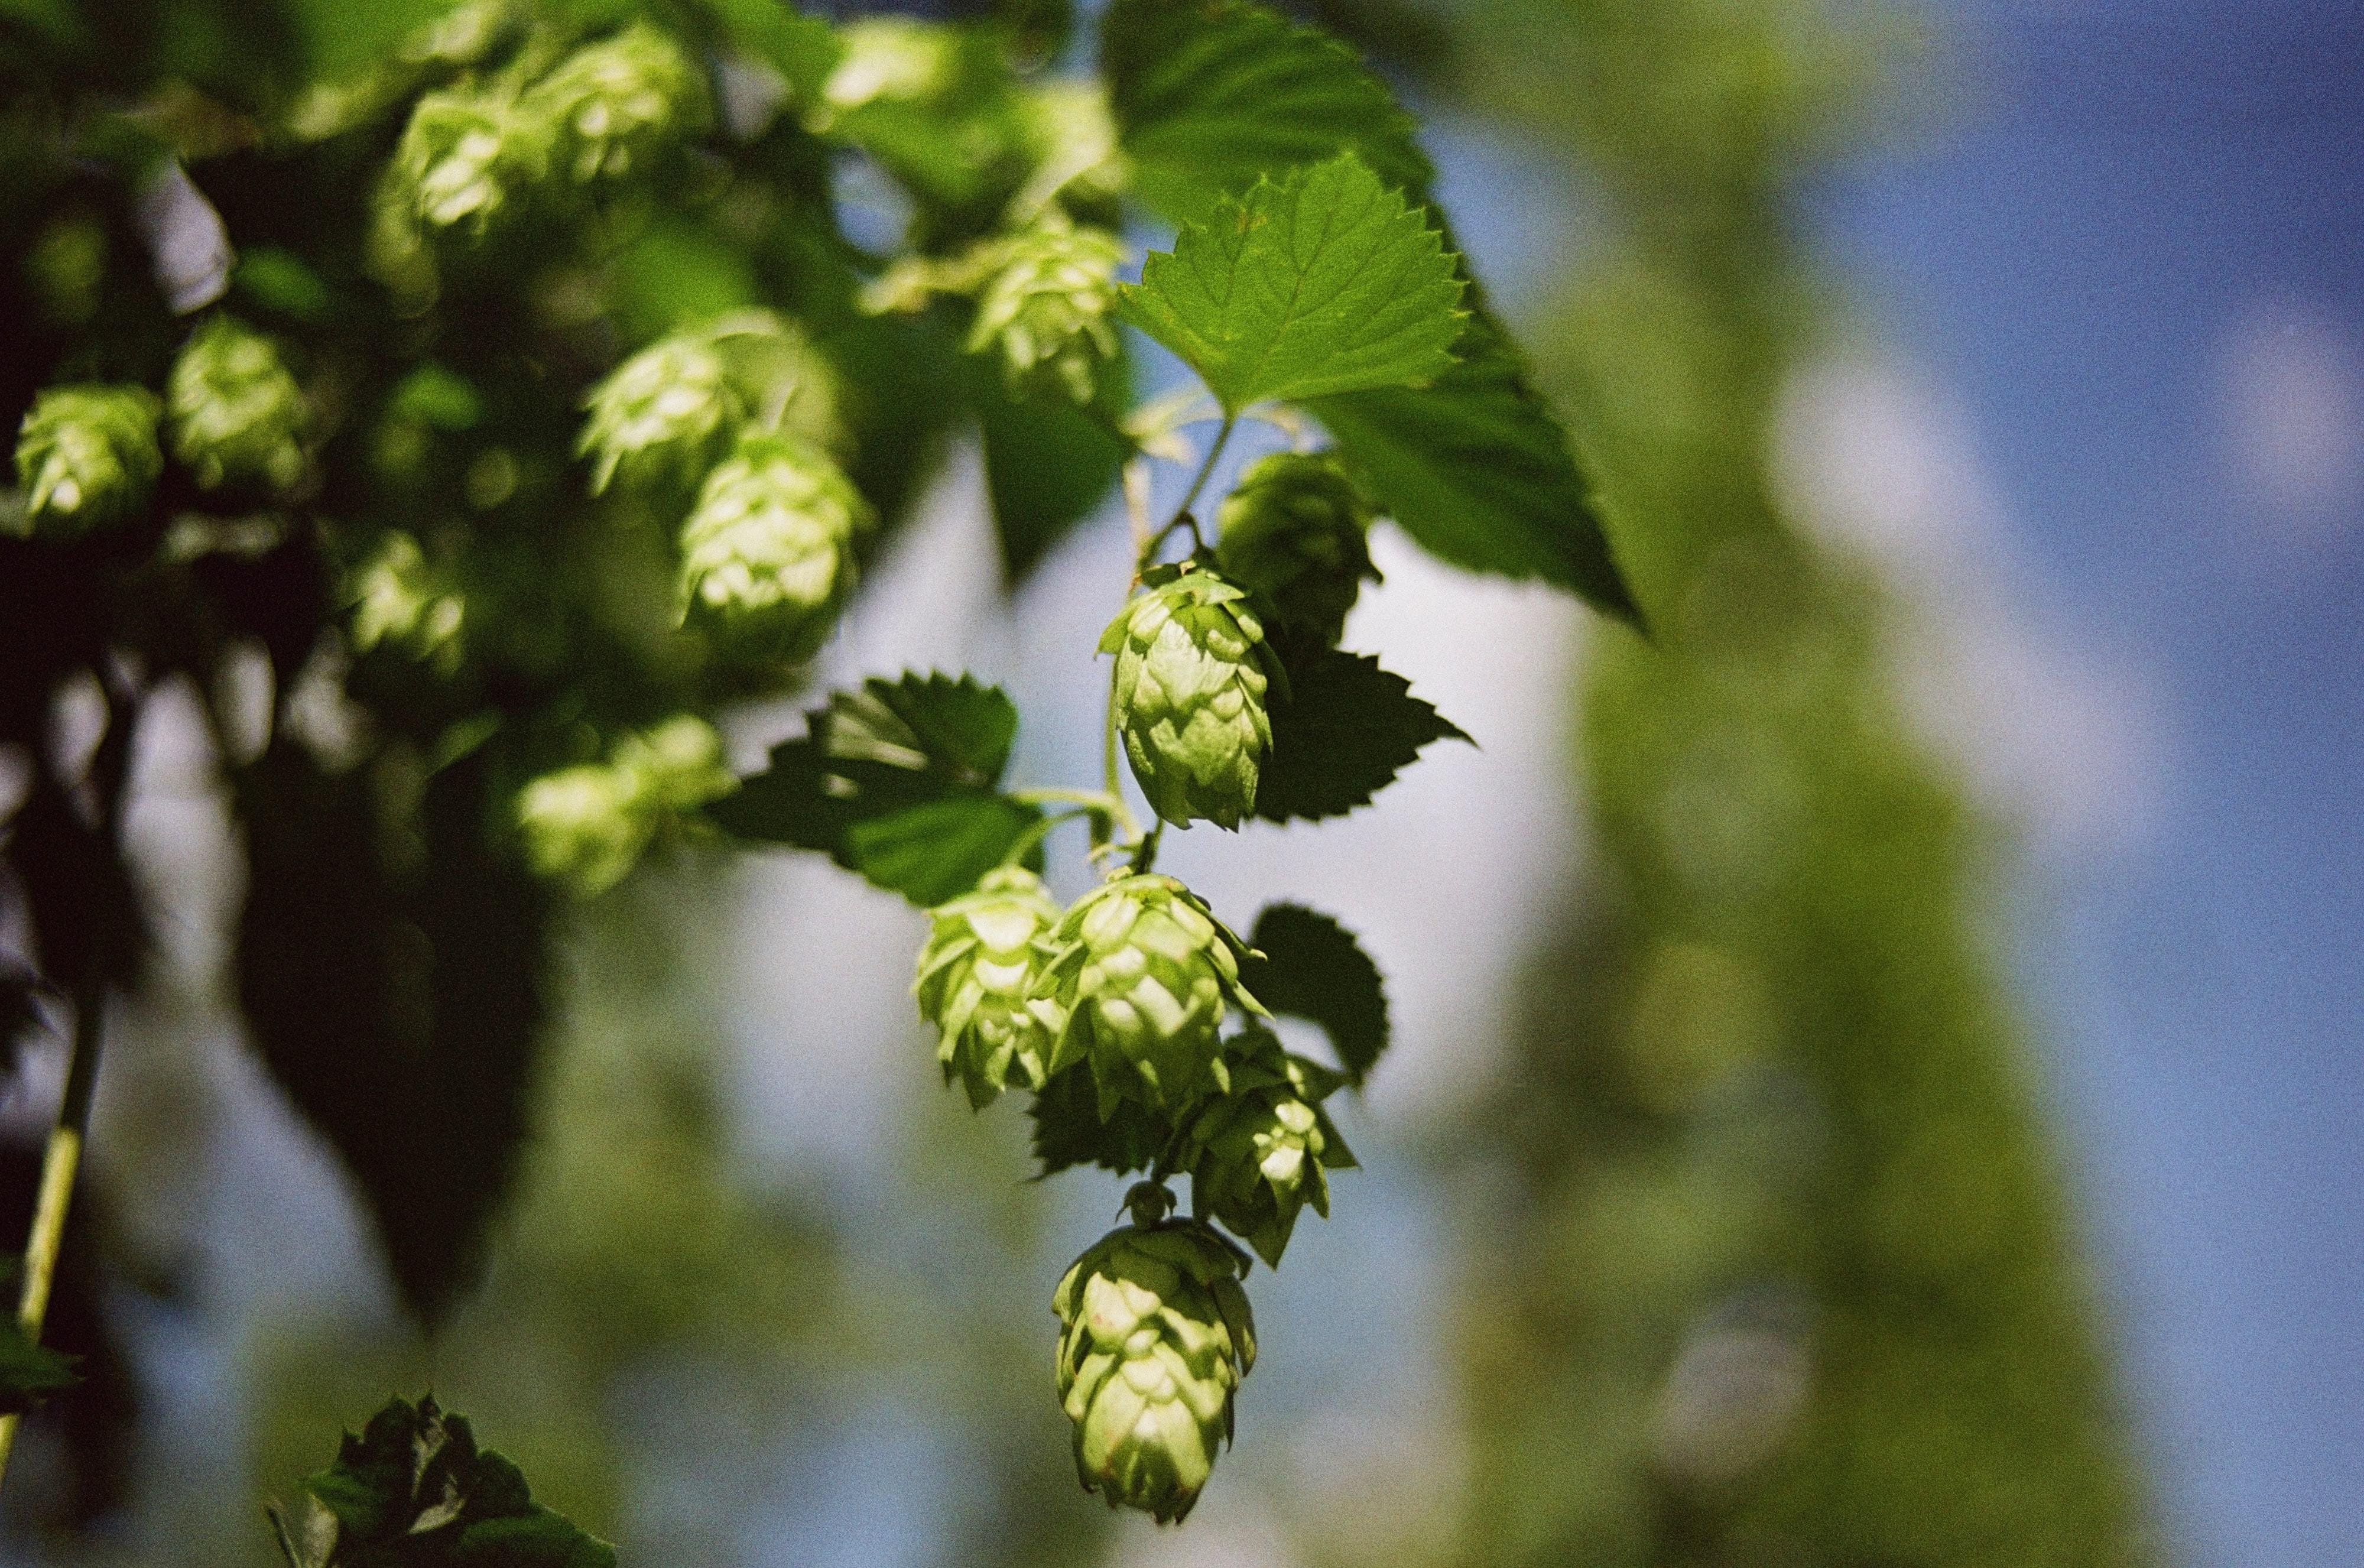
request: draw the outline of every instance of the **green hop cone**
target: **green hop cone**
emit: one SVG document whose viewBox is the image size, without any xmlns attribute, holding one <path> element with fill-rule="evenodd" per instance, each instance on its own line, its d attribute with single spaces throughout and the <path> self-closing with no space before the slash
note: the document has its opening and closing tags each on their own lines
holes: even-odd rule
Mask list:
<svg viewBox="0 0 2364 1568">
<path fill-rule="evenodd" d="M 542 106 L 496 93 L 446 91 L 424 95 L 414 106 L 389 166 L 384 197 L 406 221 L 426 231 L 463 231 L 471 239 L 482 239 L 493 221 L 546 176 L 555 135 L 555 120 Z"/>
<path fill-rule="evenodd" d="M 1277 625 L 1318 639 L 1325 647 L 1337 644 L 1364 580 L 1378 580 L 1368 553 L 1367 532 L 1374 508 L 1344 470 L 1332 455 L 1280 452 L 1266 456 L 1249 466 L 1218 511 L 1217 566 L 1229 579 L 1260 596 Z"/>
<path fill-rule="evenodd" d="M 1308 1203 L 1325 1218 L 1329 1212 L 1327 1169 L 1350 1168 L 1355 1162 L 1320 1103 L 1344 1081 L 1338 1074 L 1307 1059 L 1288 1054 L 1269 1030 L 1256 1027 L 1233 1040 L 1230 1091 L 1208 1103 L 1189 1129 L 1189 1140 L 1199 1151 L 1191 1170 L 1194 1210 L 1202 1218 L 1213 1218 L 1246 1240 L 1267 1263 L 1277 1268 L 1300 1211 Z"/>
<path fill-rule="evenodd" d="M 137 512 L 145 503 L 162 466 L 157 436 L 160 403 L 153 394 L 138 386 L 84 384 L 50 388 L 39 393 L 22 423 L 14 458 L 19 481 L 26 490 L 27 520 L 33 531 L 61 537 L 77 537 Z"/>
<path fill-rule="evenodd" d="M 662 829 L 689 811 L 736 788 L 737 781 L 724 764 L 721 740 L 701 718 L 681 715 L 647 732 L 623 737 L 607 760 L 563 768 L 530 782 L 518 796 L 517 817 L 530 863 L 540 873 L 569 884 L 585 897 L 605 892 L 629 873 Z"/>
<path fill-rule="evenodd" d="M 405 532 L 392 533 L 351 578 L 351 644 L 356 652 L 365 653 L 381 645 L 397 648 L 423 662 L 432 662 L 448 673 L 457 666 L 462 656 L 465 603 L 460 595 L 444 587 L 428 564 L 416 540 Z"/>
<path fill-rule="evenodd" d="M 1057 1392 L 1075 1429 L 1074 1449 L 1079 1481 L 1110 1504 L 1148 1512 L 1161 1523 L 1180 1521 L 1190 1511 L 1232 1430 L 1234 1390 L 1254 1363 L 1254 1319 L 1241 1283 L 1247 1259 L 1210 1228 L 1195 1220 L 1167 1219 L 1118 1229 L 1077 1258 L 1055 1289 L 1053 1306 L 1063 1325 L 1057 1361 Z"/>
<path fill-rule="evenodd" d="M 602 494 L 620 473 L 630 482 L 644 484 L 669 478 L 686 483 L 706 469 L 724 428 L 742 416 L 742 403 L 719 352 L 703 336 L 683 335 L 663 339 L 627 359 L 592 389 L 585 403 L 589 415 L 578 439 L 578 452 L 594 460 L 593 494 Z"/>
<path fill-rule="evenodd" d="M 234 479 L 253 479 L 281 490 L 291 487 L 303 473 L 304 459 L 299 440 L 308 417 L 302 395 L 273 340 L 226 317 L 215 317 L 198 328 L 184 345 L 169 374 L 166 395 L 173 455 L 209 490 Z"/>
<path fill-rule="evenodd" d="M 708 110 L 702 74 L 674 41 L 645 23 L 634 22 L 611 38 L 574 50 L 527 95 L 527 105 L 554 125 L 563 142 L 562 161 L 574 180 L 583 184 L 646 169 L 663 143 L 703 124 Z"/>
<path fill-rule="evenodd" d="M 1029 1006 L 1057 1036 L 1049 1071 L 1085 1062 L 1092 1070 L 1104 1120 L 1128 1098 L 1177 1115 L 1211 1077 L 1221 1085 L 1228 1081 L 1221 1055 L 1220 1027 L 1232 1005 L 1260 1014 L 1264 1009 L 1239 984 L 1239 963 L 1248 950 L 1182 883 L 1165 875 L 1139 873 L 1120 877 L 1087 893 L 1065 913 L 1049 939 L 1052 955 L 1043 969 Z"/>
<path fill-rule="evenodd" d="M 1082 406 L 1094 402 L 1098 368 L 1117 353 L 1119 341 L 1112 312 L 1116 302 L 1115 272 L 1123 256 L 1116 237 L 1101 229 L 1046 223 L 990 244 L 989 269 L 979 289 L 977 309 L 966 347 L 973 353 L 999 348 L 1006 382 L 1013 395 L 1065 399 Z"/>
<path fill-rule="evenodd" d="M 711 472 L 683 529 L 680 593 L 683 618 L 709 626 L 733 643 L 789 662 L 807 658 L 824 641 L 857 575 L 853 546 L 871 524 L 871 510 L 836 462 L 817 446 L 790 435 L 753 432 L 742 437 L 732 457 Z"/>
<path fill-rule="evenodd" d="M 1099 641 L 1099 651 L 1115 653 L 1114 695 L 1126 752 L 1135 777 L 1158 817 L 1180 826 L 1201 818 L 1232 829 L 1254 809 L 1259 774 L 1272 740 L 1265 695 L 1276 665 L 1244 589 L 1211 572 L 1188 564 L 1151 569 L 1143 578 L 1144 588 L 1111 623 Z"/>
<path fill-rule="evenodd" d="M 940 1032 L 939 1058 L 948 1084 L 956 1077 L 964 1083 L 973 1106 L 982 1108 L 1014 1081 L 1021 1087 L 1041 1087 L 1054 1031 L 1026 1005 L 1045 955 L 1043 940 L 1061 914 L 1037 876 L 1020 866 L 1005 866 L 987 873 L 975 891 L 931 910 L 931 932 L 920 956 L 915 989 L 920 1012 Z"/>
</svg>

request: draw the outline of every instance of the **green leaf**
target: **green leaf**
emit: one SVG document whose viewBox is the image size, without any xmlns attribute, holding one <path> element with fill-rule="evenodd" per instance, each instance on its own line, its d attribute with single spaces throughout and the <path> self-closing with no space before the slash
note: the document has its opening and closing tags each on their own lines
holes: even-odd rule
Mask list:
<svg viewBox="0 0 2364 1568">
<path fill-rule="evenodd" d="M 1230 0 L 1114 0 L 1101 22 L 1101 61 L 1121 137 L 1143 199 L 1177 223 L 1202 220 L 1225 195 L 1238 196 L 1264 177 L 1352 150 L 1388 186 L 1424 193 L 1433 171 L 1416 141 L 1415 122 L 1348 47 L 1318 31 L 1293 24 L 1266 6 Z"/>
<path fill-rule="evenodd" d="M 818 95 L 825 80 L 842 56 L 843 47 L 832 28 L 821 18 L 805 16 L 782 0 L 697 0 L 697 6 L 742 49 L 782 72 L 800 100 L 808 101 Z"/>
<path fill-rule="evenodd" d="M 745 780 L 740 790 L 708 807 L 708 817 L 739 838 L 820 851 L 881 886 L 928 907 L 966 890 L 1042 818 L 1040 810 L 998 793 L 1019 717 L 1004 693 L 969 678 L 909 673 L 895 682 L 875 676 L 857 690 L 832 693 L 827 706 L 811 713 L 808 736 L 775 747 L 767 769 Z"/>
<path fill-rule="evenodd" d="M 283 1553 L 293 1568 L 615 1568 L 615 1550 L 531 1499 L 524 1476 L 504 1455 L 478 1448 L 465 1417 L 443 1414 L 429 1396 L 414 1406 L 396 1398 L 374 1414 L 361 1435 L 346 1434 L 334 1464 L 304 1482 L 304 1513 L 293 1522 L 276 1507 L 270 1512 Z"/>
<path fill-rule="evenodd" d="M 73 1368 L 76 1358 L 41 1345 L 28 1337 L 13 1320 L 0 1327 L 0 1414 L 17 1414 L 27 1411 L 49 1396 L 65 1391 L 80 1381 Z"/>
<path fill-rule="evenodd" d="M 1142 284 L 1122 289 L 1119 311 L 1188 361 L 1229 411 L 1268 398 L 1297 399 L 1424 382 L 1447 370 L 1466 317 L 1457 307 L 1464 289 L 1454 257 L 1426 216 L 1350 153 L 1257 183 L 1242 200 L 1223 202 L 1206 223 L 1185 226 L 1171 254 L 1153 253 L 1146 259 Z"/>
<path fill-rule="evenodd" d="M 1409 682 L 1382 669 L 1373 658 L 1343 651 L 1293 643 L 1277 648 L 1288 678 L 1286 696 L 1276 687 L 1269 709 L 1274 740 L 1258 785 L 1254 815 L 1275 822 L 1337 817 L 1366 803 L 1426 746 L 1436 740 L 1470 740 L 1430 704 L 1411 695 Z"/>
<path fill-rule="evenodd" d="M 1518 352 L 1489 315 L 1472 314 L 1455 350 L 1460 360 L 1419 393 L 1381 388 L 1321 398 L 1309 406 L 1334 437 L 1341 453 L 1398 523 L 1430 553 L 1464 567 L 1521 578 L 1537 578 L 1578 593 L 1598 608 L 1639 626 L 1643 619 L 1615 562 L 1561 425 L 1532 386 Z"/>
<path fill-rule="evenodd" d="M 1106 498 L 1118 479 L 1127 450 L 1107 419 L 1063 402 L 1012 400 L 1004 388 L 998 368 L 971 357 L 965 361 L 982 439 L 988 491 L 1008 586 L 1016 587 L 1052 548 Z M 1106 378 L 1122 384 L 1121 375 Z"/>
<path fill-rule="evenodd" d="M 1033 1122 L 1032 1149 L 1045 1176 L 1073 1166 L 1091 1165 L 1121 1174 L 1149 1169 L 1165 1143 L 1168 1130 L 1156 1115 L 1133 1100 L 1119 1099 L 1110 1119 L 1103 1121 L 1099 1113 L 1099 1095 L 1087 1063 L 1078 1063 L 1056 1073 L 1035 1096 L 1029 1112 Z"/>
<path fill-rule="evenodd" d="M 1249 942 L 1258 954 L 1242 965 L 1242 984 L 1274 1013 L 1311 1020 L 1327 1033 L 1349 1084 L 1360 1086 L 1389 1041 L 1389 1017 L 1382 978 L 1377 966 L 1348 930 L 1331 917 L 1297 904 L 1270 905 L 1260 914 Z"/>
</svg>

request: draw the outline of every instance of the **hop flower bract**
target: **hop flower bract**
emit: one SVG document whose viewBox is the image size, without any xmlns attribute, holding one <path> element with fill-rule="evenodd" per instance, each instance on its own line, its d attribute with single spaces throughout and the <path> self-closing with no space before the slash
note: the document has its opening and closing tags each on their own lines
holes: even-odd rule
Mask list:
<svg viewBox="0 0 2364 1568">
<path fill-rule="evenodd" d="M 972 353 L 999 349 L 1006 381 L 1014 396 L 1037 395 L 1087 405 L 1094 401 L 1099 367 L 1117 353 L 1119 343 L 1113 315 L 1116 299 L 1115 272 L 1123 252 L 1114 236 L 1101 229 L 1048 221 L 995 242 L 983 259 L 977 308 L 966 347 Z"/>
<path fill-rule="evenodd" d="M 547 174 L 557 128 L 544 106 L 498 93 L 455 91 L 429 93 L 416 104 L 389 165 L 384 196 L 409 223 L 429 231 L 463 230 L 471 239 L 482 239 L 494 220 Z"/>
<path fill-rule="evenodd" d="M 708 113 L 706 86 L 700 72 L 671 39 L 644 23 L 635 22 L 612 37 L 574 50 L 527 95 L 528 106 L 549 118 L 556 128 L 566 170 L 578 183 L 621 176 L 650 164 L 652 153 L 668 139 L 704 123 Z"/>
<path fill-rule="evenodd" d="M 1308 1204 L 1326 1218 L 1329 1209 L 1326 1170 L 1351 1167 L 1355 1160 L 1320 1103 L 1343 1082 L 1338 1074 L 1311 1061 L 1287 1053 L 1270 1031 L 1255 1027 L 1231 1042 L 1230 1090 L 1209 1102 L 1191 1125 L 1189 1139 L 1199 1151 L 1192 1167 L 1193 1207 L 1198 1216 L 1215 1219 L 1248 1242 L 1269 1265 L 1277 1266 L 1301 1209 Z"/>
<path fill-rule="evenodd" d="M 687 334 L 665 339 L 627 359 L 593 388 L 585 403 L 589 416 L 578 439 L 578 451 L 594 459 L 593 494 L 604 492 L 619 474 L 638 484 L 669 477 L 686 483 L 704 471 L 727 424 L 739 419 L 743 407 L 719 350 L 703 336 Z"/>
<path fill-rule="evenodd" d="M 1074 1450 L 1079 1481 L 1110 1504 L 1148 1512 L 1161 1523 L 1180 1521 L 1190 1511 L 1233 1429 L 1233 1394 L 1256 1355 L 1253 1315 L 1242 1288 L 1246 1258 L 1201 1222 L 1166 1220 L 1114 1230 L 1078 1257 L 1056 1287 L 1053 1306 L 1063 1325 L 1057 1361 L 1057 1393 L 1075 1429 Z"/>
<path fill-rule="evenodd" d="M 735 454 L 710 473 L 682 531 L 681 603 L 684 618 L 708 625 L 732 641 L 788 662 L 808 657 L 825 639 L 856 579 L 853 545 L 870 526 L 872 511 L 836 462 L 817 446 L 793 436 L 757 432 L 742 436 Z"/>
<path fill-rule="evenodd" d="M 1040 1087 L 1047 1078 L 1047 1062 L 1055 1031 L 1026 1005 L 1047 953 L 1043 941 L 1061 914 L 1037 876 L 1021 867 L 1005 866 L 987 873 L 975 891 L 931 910 L 931 932 L 920 956 L 915 989 L 920 1012 L 940 1032 L 939 1058 L 947 1082 L 962 1080 L 974 1107 L 983 1107 L 1014 1081 L 1020 1087 Z"/>
<path fill-rule="evenodd" d="M 307 418 L 301 392 L 272 339 L 226 317 L 214 317 L 197 328 L 181 350 L 168 378 L 166 396 L 174 457 L 192 470 L 202 487 L 214 488 L 234 479 L 253 479 L 283 491 L 301 478 L 305 460 L 298 441 Z"/>
<path fill-rule="evenodd" d="M 1218 511 L 1217 564 L 1226 577 L 1260 596 L 1277 623 L 1335 646 L 1364 580 L 1377 580 L 1366 545 L 1373 507 L 1334 457 L 1326 454 L 1279 452 L 1261 458 L 1248 467 Z"/>
<path fill-rule="evenodd" d="M 135 513 L 145 502 L 162 467 L 157 435 L 160 405 L 156 395 L 139 386 L 84 384 L 49 388 L 39 393 L 22 422 L 15 454 L 17 477 L 26 491 L 27 519 L 33 531 L 74 538 Z"/>
<path fill-rule="evenodd" d="M 724 763 L 721 739 L 704 720 L 684 714 L 641 734 L 625 736 L 612 748 L 609 760 L 563 768 L 531 781 L 519 795 L 517 814 L 529 860 L 538 873 L 569 883 L 584 896 L 595 895 L 622 880 L 669 821 L 736 788 L 737 781 Z"/>
<path fill-rule="evenodd" d="M 1201 818 L 1232 829 L 1254 809 L 1259 774 L 1272 739 L 1266 701 L 1271 666 L 1261 621 L 1246 603 L 1246 590 L 1203 568 L 1155 567 L 1143 576 L 1144 588 L 1110 624 L 1099 642 L 1100 651 L 1115 653 L 1114 694 L 1128 761 L 1145 795 L 1160 817 L 1180 826 Z"/>
</svg>

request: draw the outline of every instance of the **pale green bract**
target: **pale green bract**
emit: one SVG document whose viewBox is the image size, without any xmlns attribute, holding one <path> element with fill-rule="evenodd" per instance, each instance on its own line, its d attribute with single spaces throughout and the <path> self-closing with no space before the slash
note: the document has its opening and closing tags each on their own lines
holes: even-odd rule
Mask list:
<svg viewBox="0 0 2364 1568">
<path fill-rule="evenodd" d="M 1370 503 L 1333 456 L 1279 451 L 1259 459 L 1243 471 L 1235 487 L 1218 510 L 1217 565 L 1226 577 L 1257 595 L 1277 626 L 1303 632 L 1325 645 L 1336 645 L 1364 581 L 1378 579 L 1368 552 L 1366 534 L 1373 514 Z"/>
<path fill-rule="evenodd" d="M 1123 1098 L 1177 1113 L 1210 1082 L 1227 1084 L 1218 1032 L 1231 1007 L 1264 1011 L 1239 982 L 1240 962 L 1249 950 L 1185 884 L 1167 875 L 1139 873 L 1122 876 L 1088 892 L 1065 912 L 1049 940 L 1052 952 L 1028 1005 L 1057 1037 L 1049 1072 L 1083 1061 L 1092 1071 L 1103 1120 Z"/>
<path fill-rule="evenodd" d="M 1274 664 L 1260 620 L 1247 602 L 1246 591 L 1210 571 L 1188 566 L 1153 568 L 1143 575 L 1144 588 L 1110 625 L 1099 642 L 1100 651 L 1115 653 L 1114 698 L 1127 758 L 1145 795 L 1161 818 L 1179 826 L 1202 818 L 1232 829 L 1254 811 L 1259 775 L 1273 738 L 1265 703 Z"/>
<path fill-rule="evenodd" d="M 30 532 L 71 539 L 130 516 L 144 505 L 162 467 L 157 435 L 160 401 L 144 387 L 81 384 L 41 391 L 23 419 L 15 453 L 17 474 L 26 492 L 25 521 Z"/>
<path fill-rule="evenodd" d="M 1061 915 L 1038 876 L 1012 864 L 987 873 L 975 891 L 931 910 L 931 936 L 920 955 L 915 990 L 921 1016 L 940 1031 L 939 1058 L 947 1083 L 962 1081 L 974 1107 L 981 1109 L 1009 1085 L 1038 1089 L 1047 1079 L 1047 1062 L 1057 1030 L 1026 1005 L 1048 953 L 1044 940 Z"/>
<path fill-rule="evenodd" d="M 623 880 L 661 831 L 690 811 L 737 788 L 738 780 L 726 764 L 720 737 L 703 719 L 682 714 L 645 732 L 625 736 L 615 744 L 608 760 L 563 768 L 532 780 L 519 795 L 517 818 L 530 862 L 539 873 L 567 883 L 581 895 L 593 896 Z"/>
<path fill-rule="evenodd" d="M 1340 1075 L 1307 1059 L 1288 1054 L 1270 1030 L 1255 1027 L 1236 1037 L 1227 1048 L 1232 1059 L 1230 1092 L 1210 1101 L 1190 1127 L 1189 1137 L 1198 1151 L 1192 1168 L 1193 1210 L 1243 1238 L 1268 1264 L 1277 1268 L 1300 1210 L 1309 1204 L 1325 1218 L 1330 1211 L 1326 1170 L 1354 1166 L 1353 1155 L 1320 1105 L 1344 1082 Z"/>
<path fill-rule="evenodd" d="M 258 480 L 275 490 L 288 490 L 303 475 L 304 457 L 299 442 L 308 414 L 300 390 L 272 339 L 218 315 L 200 326 L 183 347 L 168 377 L 166 395 L 173 457 L 192 471 L 200 485 L 210 490 L 235 480 Z"/>
<path fill-rule="evenodd" d="M 854 541 L 872 526 L 871 509 L 832 459 L 816 445 L 787 434 L 751 432 L 742 437 L 734 455 L 710 473 L 682 531 L 681 605 L 684 620 L 708 627 L 742 647 L 789 662 L 808 657 L 826 638 L 855 581 Z"/>
<path fill-rule="evenodd" d="M 1148 256 L 1141 283 L 1121 290 L 1120 313 L 1188 361 L 1230 413 L 1266 399 L 1295 400 L 1356 390 L 1422 384 L 1449 368 L 1465 317 L 1456 260 L 1421 208 L 1349 153 L 1265 180 L 1179 232 L 1172 252 Z"/>
<path fill-rule="evenodd" d="M 1161 1523 L 1178 1522 L 1189 1513 L 1232 1430 L 1234 1391 L 1254 1363 L 1255 1341 L 1252 1310 L 1240 1283 L 1247 1260 L 1209 1227 L 1192 1220 L 1170 1219 L 1117 1229 L 1076 1259 L 1054 1291 L 1054 1307 L 1063 1325 L 1057 1357 L 1057 1392 L 1074 1428 L 1074 1453 L 1079 1480 L 1110 1505 L 1145 1511 Z"/>
</svg>

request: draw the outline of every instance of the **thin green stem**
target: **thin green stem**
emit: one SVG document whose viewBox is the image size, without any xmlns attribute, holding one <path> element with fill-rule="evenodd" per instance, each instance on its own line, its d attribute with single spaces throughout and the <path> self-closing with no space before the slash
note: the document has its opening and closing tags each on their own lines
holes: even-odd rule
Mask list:
<svg viewBox="0 0 2364 1568">
<path fill-rule="evenodd" d="M 1114 790 L 1100 791 L 1055 786 L 1047 786 L 1012 791 L 1009 797 L 1023 804 L 1039 806 L 1055 804 L 1080 806 L 1087 815 L 1105 819 L 1132 840 L 1140 836 L 1139 825 L 1129 806 Z"/>
<path fill-rule="evenodd" d="M 1236 424 L 1236 417 L 1227 413 L 1206 456 L 1176 509 L 1175 521 L 1178 522 L 1187 517 L 1226 448 Z"/>
</svg>

